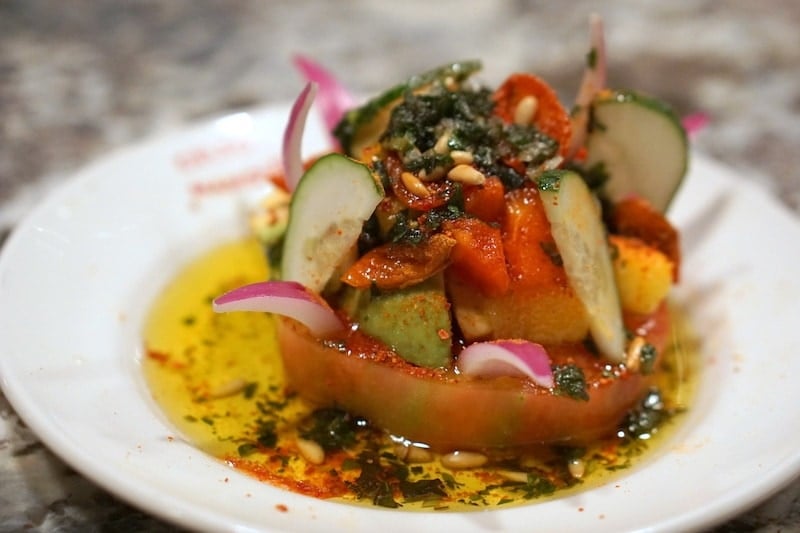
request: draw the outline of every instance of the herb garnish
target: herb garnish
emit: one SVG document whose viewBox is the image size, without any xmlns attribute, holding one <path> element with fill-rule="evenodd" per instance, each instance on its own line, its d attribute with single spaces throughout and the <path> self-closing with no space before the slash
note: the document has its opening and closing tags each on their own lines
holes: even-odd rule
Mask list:
<svg viewBox="0 0 800 533">
<path fill-rule="evenodd" d="M 555 390 L 556 394 L 564 395 L 579 400 L 588 401 L 589 397 L 584 374 L 582 369 L 576 365 L 572 364 L 567 364 L 563 365 L 554 365 L 553 369 L 555 384 Z"/>
<path fill-rule="evenodd" d="M 326 451 L 341 449 L 351 446 L 356 442 L 356 435 L 360 428 L 364 427 L 363 420 L 338 409 L 328 408 L 316 409 L 310 416 L 306 427 L 300 430 L 300 434 L 302 438 L 314 441 Z"/>
</svg>

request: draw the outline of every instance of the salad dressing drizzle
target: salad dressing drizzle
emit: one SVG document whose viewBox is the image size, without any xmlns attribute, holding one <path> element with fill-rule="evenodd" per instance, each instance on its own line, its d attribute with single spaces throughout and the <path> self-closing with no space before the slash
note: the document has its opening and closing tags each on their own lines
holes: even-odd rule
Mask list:
<svg viewBox="0 0 800 533">
<path fill-rule="evenodd" d="M 616 472 L 632 467 L 645 455 L 657 454 L 679 417 L 692 400 L 696 379 L 696 345 L 680 313 L 673 312 L 674 341 L 664 357 L 664 368 L 658 380 L 659 393 L 645 399 L 661 409 L 645 409 L 631 415 L 626 423 L 630 437 L 605 440 L 583 448 L 550 447 L 492 453 L 486 466 L 462 470 L 445 468 L 436 457 L 416 449 L 411 453 L 367 421 L 330 409 L 317 411 L 286 389 L 271 316 L 261 313 L 214 314 L 209 303 L 215 296 L 237 286 L 267 278 L 263 248 L 253 239 L 221 245 L 188 265 L 161 294 L 150 311 L 143 334 L 147 353 L 142 365 L 151 392 L 178 432 L 199 448 L 236 469 L 277 486 L 311 496 L 407 509 L 467 510 L 517 504 L 570 493 L 610 482 Z M 321 463 L 317 452 L 324 451 Z"/>
</svg>

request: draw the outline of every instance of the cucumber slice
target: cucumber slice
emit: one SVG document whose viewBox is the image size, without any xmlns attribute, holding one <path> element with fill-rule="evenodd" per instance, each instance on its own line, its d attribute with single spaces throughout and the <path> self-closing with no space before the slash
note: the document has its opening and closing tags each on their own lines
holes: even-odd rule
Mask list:
<svg viewBox="0 0 800 533">
<path fill-rule="evenodd" d="M 369 218 L 384 195 L 382 187 L 367 166 L 336 153 L 320 157 L 301 178 L 291 200 L 288 225 L 284 241 L 281 268 L 281 278 L 298 282 L 316 292 L 321 292 L 335 270 L 345 259 L 357 241 L 364 222 Z"/>
<path fill-rule="evenodd" d="M 590 332 L 601 354 L 611 361 L 619 363 L 625 360 L 625 347 L 626 337 L 622 317 L 621 307 L 615 280 L 605 228 L 602 222 L 598 203 L 581 176 L 571 171 L 556 170 L 543 173 L 537 181 L 546 216 L 551 226 L 551 231 L 562 260 L 570 285 L 587 310 Z"/>
<path fill-rule="evenodd" d="M 477 61 L 464 61 L 449 64 L 412 77 L 402 83 L 390 88 L 361 106 L 346 113 L 334 130 L 334 134 L 347 154 L 357 158 L 361 156 L 363 149 L 377 142 L 388 125 L 392 110 L 401 100 L 406 91 L 415 91 L 427 86 L 449 79 L 455 82 L 460 82 L 481 68 L 481 63 Z"/>
<path fill-rule="evenodd" d="M 688 142 L 686 133 L 675 113 L 663 102 L 651 97 L 631 92 L 618 92 L 606 91 L 593 101 L 593 114 L 592 125 L 587 140 L 588 157 L 587 167 L 603 162 L 609 177 L 604 190 L 613 201 L 630 194 L 636 194 L 645 198 L 660 212 L 665 212 L 686 172 L 688 164 Z"/>
</svg>

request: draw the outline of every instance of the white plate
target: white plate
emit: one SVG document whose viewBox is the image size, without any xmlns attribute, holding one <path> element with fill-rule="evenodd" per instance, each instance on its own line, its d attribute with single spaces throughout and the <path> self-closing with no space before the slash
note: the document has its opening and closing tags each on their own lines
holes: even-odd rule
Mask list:
<svg viewBox="0 0 800 533">
<path fill-rule="evenodd" d="M 6 395 L 20 415 L 53 451 L 83 474 L 130 503 L 177 524 L 206 530 L 413 531 L 541 529 L 565 531 L 682 530 L 704 527 L 734 515 L 784 485 L 800 471 L 800 392 L 794 380 L 800 373 L 798 309 L 800 290 L 795 266 L 800 262 L 800 223 L 758 187 L 737 177 L 732 171 L 697 154 L 671 214 L 683 232 L 685 255 L 682 284 L 675 297 L 688 308 L 702 339 L 703 374 L 698 400 L 666 448 L 608 485 L 552 501 L 496 511 L 469 513 L 410 513 L 337 504 L 288 493 L 239 474 L 178 438 L 149 396 L 140 371 L 142 319 L 155 295 L 186 261 L 215 244 L 244 233 L 243 212 L 265 189 L 259 177 L 276 162 L 287 107 L 225 117 L 185 132 L 125 150 L 88 167 L 41 205 L 20 225 L 4 247 L 0 267 L 0 377 Z M 313 120 L 306 135 L 306 155 L 327 145 L 319 123 Z"/>
</svg>

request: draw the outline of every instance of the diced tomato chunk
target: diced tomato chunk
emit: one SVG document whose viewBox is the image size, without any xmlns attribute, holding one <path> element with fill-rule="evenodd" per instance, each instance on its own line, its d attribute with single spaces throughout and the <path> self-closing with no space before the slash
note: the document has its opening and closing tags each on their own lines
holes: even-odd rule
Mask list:
<svg viewBox="0 0 800 533">
<path fill-rule="evenodd" d="M 527 287 L 547 285 L 558 287 L 567 287 L 566 273 L 560 262 L 560 256 L 551 232 L 549 223 L 537 190 L 533 187 L 524 187 L 506 194 L 506 208 L 503 226 L 503 243 L 512 283 Z"/>
<path fill-rule="evenodd" d="M 509 281 L 500 229 L 492 226 L 476 218 L 460 218 L 455 220 L 445 221 L 442 226 L 444 232 L 456 241 L 451 253 L 451 267 L 455 273 L 474 286 L 487 296 L 498 296 L 503 294 L 508 290 Z"/>
<path fill-rule="evenodd" d="M 464 195 L 465 211 L 469 214 L 489 223 L 498 223 L 502 220 L 505 208 L 505 189 L 500 179 L 496 177 L 489 177 L 483 185 L 466 187 L 464 190 Z"/>
</svg>

